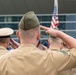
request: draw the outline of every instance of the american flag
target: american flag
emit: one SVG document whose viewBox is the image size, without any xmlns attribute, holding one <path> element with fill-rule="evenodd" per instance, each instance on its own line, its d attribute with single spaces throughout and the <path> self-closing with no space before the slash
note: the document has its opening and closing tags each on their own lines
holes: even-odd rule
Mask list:
<svg viewBox="0 0 76 75">
<path fill-rule="evenodd" d="M 58 1 L 56 0 L 54 0 L 54 9 L 52 18 L 51 22 L 51 26 L 49 27 L 55 28 L 59 25 L 58 14 Z"/>
</svg>

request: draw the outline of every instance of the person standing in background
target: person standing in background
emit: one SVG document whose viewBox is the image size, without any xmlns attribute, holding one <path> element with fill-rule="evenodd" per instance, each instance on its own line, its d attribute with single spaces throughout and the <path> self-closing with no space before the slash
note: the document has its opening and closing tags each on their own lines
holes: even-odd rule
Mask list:
<svg viewBox="0 0 76 75">
<path fill-rule="evenodd" d="M 13 33 L 14 32 L 13 29 L 9 28 L 0 28 L 0 56 L 5 54 L 9 51 L 7 49 L 10 41 L 10 37 Z"/>
</svg>

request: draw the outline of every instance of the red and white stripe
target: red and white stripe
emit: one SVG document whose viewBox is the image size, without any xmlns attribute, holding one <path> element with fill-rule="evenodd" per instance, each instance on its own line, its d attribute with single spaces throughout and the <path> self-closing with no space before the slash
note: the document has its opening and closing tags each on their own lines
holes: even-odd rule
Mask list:
<svg viewBox="0 0 76 75">
<path fill-rule="evenodd" d="M 59 25 L 58 14 L 58 1 L 56 0 L 54 0 L 54 9 L 52 18 L 51 22 L 51 26 L 49 27 L 55 28 Z"/>
<path fill-rule="evenodd" d="M 57 27 L 59 25 L 59 21 L 57 16 L 55 20 L 54 17 L 52 17 L 51 26 L 53 28 Z"/>
</svg>

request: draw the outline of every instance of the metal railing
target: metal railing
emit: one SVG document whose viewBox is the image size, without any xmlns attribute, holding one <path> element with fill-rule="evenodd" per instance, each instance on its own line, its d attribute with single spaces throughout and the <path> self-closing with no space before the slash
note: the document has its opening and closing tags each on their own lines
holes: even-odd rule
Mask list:
<svg viewBox="0 0 76 75">
<path fill-rule="evenodd" d="M 60 23 L 59 28 L 59 29 L 64 32 L 74 37 L 76 37 L 76 14 L 75 13 L 73 14 L 60 14 L 58 15 L 59 17 L 60 22 L 59 20 Z M 18 24 L 20 20 L 23 15 L 24 14 L 21 14 L 17 15 L 0 15 L 0 27 L 10 27 L 14 29 L 15 33 L 12 35 L 13 39 L 17 40 L 17 39 L 15 34 L 18 27 Z M 37 15 L 39 19 L 41 24 L 45 26 L 50 26 L 50 22 L 51 20 L 52 14 L 37 14 Z M 43 41 L 48 39 L 49 35 L 45 34 L 44 30 L 41 30 L 42 34 L 41 35 L 41 40 Z"/>
</svg>

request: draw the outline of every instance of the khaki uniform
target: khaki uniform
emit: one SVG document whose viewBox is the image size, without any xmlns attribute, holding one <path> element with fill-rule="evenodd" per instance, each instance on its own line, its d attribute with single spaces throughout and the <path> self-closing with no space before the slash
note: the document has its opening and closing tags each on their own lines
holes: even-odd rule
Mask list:
<svg viewBox="0 0 76 75">
<path fill-rule="evenodd" d="M 61 75 L 76 75 L 76 68 L 68 70 L 67 70 L 60 73 L 58 74 Z"/>
<path fill-rule="evenodd" d="M 58 75 L 73 75 L 72 70 L 71 68 L 70 70 L 68 70 L 60 72 L 59 73 Z M 63 53 L 69 50 L 69 49 L 66 48 L 61 50 L 57 47 L 58 48 L 48 48 L 54 51 L 55 50 L 59 50 L 63 52 Z"/>
<path fill-rule="evenodd" d="M 4 28 L 0 28 L 0 40 L 1 40 L 4 40 L 3 39 L 3 37 L 5 41 L 5 38 L 9 38 L 10 40 L 10 37 L 13 33 L 14 31 L 10 28 L 6 28 L 8 27 Z M 2 43 L 1 41 L 0 42 L 0 44 L 2 44 L 3 46 L 0 45 L 0 57 L 1 56 L 7 53 L 8 51 L 4 46 L 4 45 L 9 45 L 5 43 L 7 42 Z"/>
<path fill-rule="evenodd" d="M 44 51 L 40 50 L 33 45 L 31 44 L 22 44 L 18 47 L 20 48 L 18 48 L 12 52 L 8 53 L 0 58 L 0 75 L 59 75 L 59 73 L 65 70 L 70 69 L 74 67 L 76 67 L 76 51 L 75 49 L 71 49 L 69 54 L 69 52 L 64 52 L 56 50 L 52 51 L 50 50 L 46 50 Z"/>
<path fill-rule="evenodd" d="M 7 53 L 9 51 L 7 49 L 2 46 L 0 46 L 0 56 L 1 56 Z"/>
<path fill-rule="evenodd" d="M 71 70 L 71 74 L 74 75 L 76 75 L 76 68 L 75 68 Z"/>
</svg>

